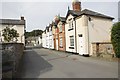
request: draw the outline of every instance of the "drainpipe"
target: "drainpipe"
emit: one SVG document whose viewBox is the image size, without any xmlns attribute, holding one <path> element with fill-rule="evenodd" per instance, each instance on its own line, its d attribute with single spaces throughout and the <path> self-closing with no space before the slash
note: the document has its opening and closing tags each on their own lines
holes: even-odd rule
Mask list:
<svg viewBox="0 0 120 80">
<path fill-rule="evenodd" d="M 76 21 L 74 17 L 75 25 L 75 42 L 76 52 L 77 54 L 77 40 L 76 29 Z"/>
</svg>

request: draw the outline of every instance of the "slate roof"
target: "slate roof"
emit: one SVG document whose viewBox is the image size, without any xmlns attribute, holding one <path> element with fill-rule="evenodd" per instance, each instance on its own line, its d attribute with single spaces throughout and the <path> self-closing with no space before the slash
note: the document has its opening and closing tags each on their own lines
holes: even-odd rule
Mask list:
<svg viewBox="0 0 120 80">
<path fill-rule="evenodd" d="M 100 13 L 90 10 L 86 9 L 82 10 L 81 12 L 79 11 L 68 10 L 68 12 L 66 16 L 66 19 L 70 13 L 72 15 L 75 17 L 77 17 L 83 15 L 87 15 L 100 17 L 110 19 L 114 19 L 114 18 Z"/>
<path fill-rule="evenodd" d="M 53 22 L 53 25 L 56 26 L 57 26 L 57 22 Z"/>
<path fill-rule="evenodd" d="M 66 20 L 66 18 L 64 17 L 60 17 L 60 20 L 63 22 L 67 21 Z"/>
<path fill-rule="evenodd" d="M 70 14 L 75 17 L 76 17 L 80 15 L 80 11 L 68 10 L 66 17 L 66 20 L 69 15 Z"/>
<path fill-rule="evenodd" d="M 25 20 L 18 20 L 6 19 L 0 19 L 0 24 L 4 24 L 11 25 L 25 25 Z"/>
<path fill-rule="evenodd" d="M 114 19 L 114 18 L 100 13 L 96 12 L 86 9 L 82 11 L 81 14 L 82 15 L 83 14 L 93 16 L 104 17 L 102 18 Z"/>
</svg>

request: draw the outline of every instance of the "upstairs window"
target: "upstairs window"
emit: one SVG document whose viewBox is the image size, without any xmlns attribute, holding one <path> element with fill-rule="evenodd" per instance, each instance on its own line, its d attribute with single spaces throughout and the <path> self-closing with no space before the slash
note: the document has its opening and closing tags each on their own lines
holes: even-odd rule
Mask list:
<svg viewBox="0 0 120 80">
<path fill-rule="evenodd" d="M 69 29 L 72 29 L 73 27 L 73 21 L 69 21 Z"/>
<path fill-rule="evenodd" d="M 69 30 L 67 31 L 73 30 L 73 22 L 72 18 L 68 20 L 69 28 Z"/>
<path fill-rule="evenodd" d="M 62 24 L 58 25 L 60 26 L 59 31 L 60 32 L 62 32 Z"/>
</svg>

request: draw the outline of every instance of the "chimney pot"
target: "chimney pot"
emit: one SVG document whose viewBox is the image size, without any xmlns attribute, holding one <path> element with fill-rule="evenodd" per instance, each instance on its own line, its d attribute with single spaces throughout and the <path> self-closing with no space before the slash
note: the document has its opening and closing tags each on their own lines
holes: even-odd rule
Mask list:
<svg viewBox="0 0 120 80">
<path fill-rule="evenodd" d="M 81 11 L 81 2 L 78 0 L 73 0 L 72 5 L 74 11 Z"/>
<path fill-rule="evenodd" d="M 21 20 L 24 20 L 24 18 L 25 17 L 21 16 Z"/>
</svg>

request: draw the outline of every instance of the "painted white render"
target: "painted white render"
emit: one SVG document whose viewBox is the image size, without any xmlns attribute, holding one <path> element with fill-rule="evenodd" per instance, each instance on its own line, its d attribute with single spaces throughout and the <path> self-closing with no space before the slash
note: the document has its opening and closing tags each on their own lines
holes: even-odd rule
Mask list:
<svg viewBox="0 0 120 80">
<path fill-rule="evenodd" d="M 44 31 L 42 34 L 42 47 L 46 48 L 46 33 Z"/>
<path fill-rule="evenodd" d="M 12 30 L 12 28 L 18 31 L 16 32 L 19 33 L 19 37 L 16 39 L 18 39 L 17 43 L 21 43 L 25 44 L 25 35 L 24 37 L 25 29 L 25 25 L 12 25 L 0 24 L 0 34 L 1 32 L 0 37 L 0 42 L 4 42 L 4 37 L 2 35 L 2 30 L 6 28 L 7 27 L 11 28 Z"/>
<path fill-rule="evenodd" d="M 76 31 L 77 47 L 77 53 L 81 54 L 79 55 L 87 54 L 92 55 L 93 51 L 92 53 L 93 50 L 92 49 L 92 43 L 95 42 L 110 42 L 110 31 L 112 27 L 113 24 L 111 19 L 109 19 L 97 17 L 83 15 L 81 16 L 80 17 L 76 19 Z M 89 21 L 89 17 L 90 19 L 92 21 Z"/>
<path fill-rule="evenodd" d="M 76 18 L 76 32 L 77 46 L 77 53 L 79 53 L 81 55 L 85 54 L 89 54 L 88 47 L 88 36 L 89 38 L 88 33 L 88 25 L 87 27 L 88 23 L 87 25 L 87 19 L 85 15 L 82 15 L 84 16 L 80 16 L 77 20 Z"/>
<path fill-rule="evenodd" d="M 66 22 L 65 26 L 65 30 L 66 44 L 66 51 L 68 52 L 72 52 L 76 53 L 75 39 L 75 21 L 73 19 L 74 17 L 70 14 L 67 19 Z M 70 46 L 70 36 L 73 36 L 74 38 L 74 46 Z M 73 20 L 70 22 L 73 22 L 73 30 L 70 30 L 69 32 L 70 27 L 69 26 L 69 20 Z M 70 49 L 70 47 L 71 47 L 71 48 Z M 72 50 L 72 48 L 73 48 L 73 49 Z"/>
<path fill-rule="evenodd" d="M 52 27 L 49 27 L 49 47 L 50 49 L 54 49 L 54 42 L 53 38 Z"/>
<path fill-rule="evenodd" d="M 40 46 L 42 43 L 42 41 L 41 36 L 37 36 L 36 38 L 35 36 L 35 42 L 36 46 Z"/>
<path fill-rule="evenodd" d="M 93 50 L 92 49 L 91 43 L 96 42 L 111 42 L 110 38 L 111 40 L 110 34 L 111 36 L 111 31 L 113 23 L 111 19 L 102 18 L 96 17 L 91 17 L 90 15 L 91 21 L 88 21 L 89 30 L 88 28 L 89 36 L 89 47 L 91 47 L 89 50 L 91 51 L 89 51 L 91 56 L 93 52 L 92 53 Z"/>
<path fill-rule="evenodd" d="M 46 48 L 48 48 L 49 50 L 50 46 L 49 35 L 49 31 L 47 29 L 46 31 Z"/>
</svg>

